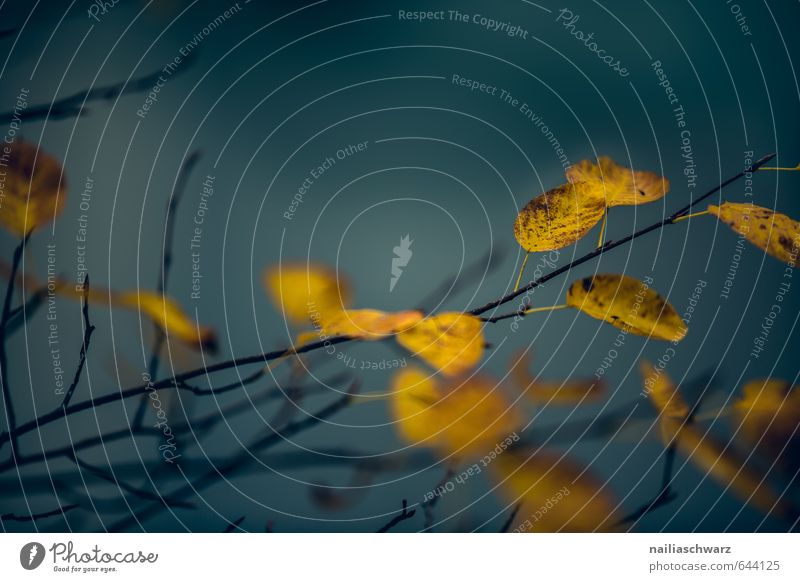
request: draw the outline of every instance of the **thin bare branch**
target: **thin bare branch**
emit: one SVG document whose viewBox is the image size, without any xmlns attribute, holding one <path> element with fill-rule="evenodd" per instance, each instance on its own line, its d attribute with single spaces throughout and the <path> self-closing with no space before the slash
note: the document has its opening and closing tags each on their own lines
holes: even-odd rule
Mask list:
<svg viewBox="0 0 800 582">
<path fill-rule="evenodd" d="M 404 521 L 410 519 L 416 514 L 416 510 L 408 510 L 408 503 L 406 499 L 402 499 L 402 509 L 401 513 L 377 530 L 376 533 L 386 533 Z"/>
</svg>

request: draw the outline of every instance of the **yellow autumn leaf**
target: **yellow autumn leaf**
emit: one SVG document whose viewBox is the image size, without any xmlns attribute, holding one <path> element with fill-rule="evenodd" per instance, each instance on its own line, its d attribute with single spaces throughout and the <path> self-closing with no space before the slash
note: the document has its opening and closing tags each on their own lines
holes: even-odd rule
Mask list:
<svg viewBox="0 0 800 582">
<path fill-rule="evenodd" d="M 674 384 L 663 370 L 657 370 L 649 361 L 641 361 L 640 366 L 640 371 L 643 379 L 644 393 L 648 395 L 651 402 L 658 413 L 662 439 L 665 444 L 669 444 L 676 437 L 676 431 L 682 428 L 687 421 L 690 411 L 690 407 L 679 392 L 678 387 Z"/>
<path fill-rule="evenodd" d="M 484 348 L 483 323 L 479 318 L 468 314 L 450 312 L 428 317 L 396 335 L 398 343 L 446 375 L 457 376 L 474 367 L 481 359 Z"/>
<path fill-rule="evenodd" d="M 392 383 L 391 404 L 392 414 L 402 437 L 409 442 L 437 448 L 445 453 L 463 457 L 488 454 L 498 446 L 504 449 L 517 439 L 516 432 L 522 424 L 522 418 L 517 410 L 491 378 L 479 376 L 461 379 L 448 379 L 441 381 L 417 368 L 409 368 L 396 374 Z"/>
<path fill-rule="evenodd" d="M 602 274 L 576 281 L 569 288 L 566 298 L 567 305 L 633 334 L 671 341 L 678 341 L 684 338 L 688 329 L 674 308 L 646 283 L 625 275 L 611 274 Z"/>
<path fill-rule="evenodd" d="M 379 340 L 406 330 L 412 327 L 423 319 L 422 311 L 412 310 L 391 313 L 372 309 L 354 309 L 335 312 L 321 312 L 317 315 L 312 315 L 312 321 L 319 330 L 330 336 L 346 336 L 368 340 Z"/>
<path fill-rule="evenodd" d="M 709 204 L 708 211 L 754 245 L 776 258 L 796 268 L 800 243 L 800 223 L 783 214 L 777 213 L 772 210 L 747 203 L 732 203 L 726 202 L 718 206 Z"/>
<path fill-rule="evenodd" d="M 394 377 L 392 383 L 392 391 L 390 400 L 392 415 L 401 436 L 408 442 L 432 445 L 435 441 L 427 442 L 435 436 L 440 427 L 435 416 L 434 406 L 440 399 L 439 384 L 433 376 L 418 368 L 411 367 L 398 372 Z"/>
<path fill-rule="evenodd" d="M 53 221 L 60 213 L 63 208 L 67 193 L 67 185 L 62 168 L 56 159 L 39 149 L 34 145 L 17 139 L 13 144 L 5 146 L 10 148 L 8 165 L 4 173 L 4 180 L 0 189 L 0 221 L 9 231 L 24 237 L 41 225 Z"/>
<path fill-rule="evenodd" d="M 800 386 L 792 386 L 789 382 L 778 379 L 761 379 L 748 382 L 743 388 L 742 397 L 736 400 L 732 408 L 736 428 L 749 445 L 764 453 L 765 458 L 776 460 L 782 469 L 793 475 L 800 466 L 800 434 L 796 427 L 800 424 Z"/>
<path fill-rule="evenodd" d="M 603 217 L 605 210 L 605 199 L 595 186 L 585 181 L 565 184 L 541 194 L 529 202 L 519 213 L 514 224 L 514 231 L 517 242 L 528 252 L 548 251 L 568 246 L 576 242 L 589 232 Z"/>
<path fill-rule="evenodd" d="M 642 367 L 642 372 L 645 379 L 645 391 L 649 393 L 650 399 L 660 414 L 659 421 L 665 441 L 675 444 L 679 452 L 691 460 L 696 466 L 732 492 L 764 513 L 785 515 L 788 510 L 787 504 L 769 485 L 760 473 L 748 467 L 745 459 L 741 458 L 732 447 L 718 441 L 714 437 L 687 420 L 690 408 L 680 395 L 678 389 L 662 369 L 657 375 L 653 367 L 645 363 Z"/>
<path fill-rule="evenodd" d="M 182 342 L 215 352 L 217 348 L 217 341 L 216 334 L 213 328 L 206 326 L 198 325 L 195 320 L 185 313 L 179 304 L 173 299 L 152 291 L 139 290 L 111 294 L 111 304 L 139 311 L 150 319 L 171 338 L 176 338 Z"/>
<path fill-rule="evenodd" d="M 617 164 L 611 157 L 600 156 L 597 165 L 590 160 L 584 160 L 568 168 L 566 172 L 567 179 L 572 182 L 586 182 L 595 184 L 601 194 L 605 196 L 607 206 L 632 205 L 644 204 L 655 201 L 663 197 L 669 191 L 670 185 L 669 180 L 652 172 L 646 171 L 636 171 Z"/>
<path fill-rule="evenodd" d="M 525 396 L 532 401 L 539 404 L 575 404 L 595 401 L 605 393 L 606 387 L 604 381 L 593 378 L 581 378 L 559 381 L 536 379 L 529 371 L 532 358 L 531 351 L 524 351 L 516 354 L 512 360 L 511 375 L 518 387 L 525 391 Z"/>
<path fill-rule="evenodd" d="M 789 513 L 789 505 L 769 484 L 761 471 L 754 470 L 748 467 L 745 459 L 741 458 L 732 448 L 692 425 L 691 425 L 681 428 L 676 439 L 678 451 L 690 459 L 693 463 L 742 500 L 752 505 L 765 514 L 785 516 Z"/>
<path fill-rule="evenodd" d="M 264 284 L 274 303 L 293 324 L 307 324 L 314 313 L 338 312 L 350 305 L 350 291 L 348 282 L 334 271 L 323 265 L 311 263 L 289 262 L 267 268 L 264 273 Z"/>
<path fill-rule="evenodd" d="M 602 482 L 587 471 L 561 456 L 541 451 L 522 450 L 506 450 L 489 465 L 505 496 L 512 503 L 522 503 L 511 526 L 512 530 L 524 533 L 533 532 L 589 532 L 610 530 L 619 520 L 614 507 L 618 505 L 610 491 L 610 486 Z"/>
</svg>

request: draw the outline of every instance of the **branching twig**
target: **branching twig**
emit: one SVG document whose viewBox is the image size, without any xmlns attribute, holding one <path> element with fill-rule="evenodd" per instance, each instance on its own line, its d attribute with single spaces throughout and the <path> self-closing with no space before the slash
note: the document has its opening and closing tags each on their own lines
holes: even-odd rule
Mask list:
<svg viewBox="0 0 800 582">
<path fill-rule="evenodd" d="M 69 406 L 65 409 L 59 407 L 52 411 L 20 425 L 13 430 L 0 433 L 0 449 L 10 436 L 15 437 L 21 436 L 69 415 L 133 397 L 154 389 L 183 389 L 186 381 L 206 374 L 259 362 L 267 362 L 292 355 L 306 353 L 330 345 L 352 341 L 350 337 L 342 336 L 308 344 L 300 348 L 274 351 L 254 356 L 248 356 L 180 374 L 173 377 L 150 384 L 144 384 L 86 400 Z"/>
<path fill-rule="evenodd" d="M 430 500 L 421 502 L 420 506 L 423 511 L 424 518 L 424 523 L 423 532 L 430 532 L 434 524 L 434 519 L 433 510 L 440 497 L 439 495 L 434 495 Z M 446 485 L 449 480 L 454 476 L 454 470 L 449 466 L 442 479 L 438 482 L 433 491 L 437 492 Z"/>
<path fill-rule="evenodd" d="M 219 467 L 214 466 L 209 471 L 176 490 L 170 497 L 175 498 L 183 498 L 198 493 L 217 482 L 220 477 L 227 478 L 254 462 L 254 453 L 261 452 L 321 423 L 350 404 L 353 396 L 358 388 L 358 383 L 354 382 L 349 390 L 334 402 L 301 420 L 289 424 L 281 432 L 271 432 L 266 436 L 258 438 L 240 453 L 232 457 Z M 122 520 L 110 528 L 110 531 L 123 531 L 135 524 L 140 523 L 158 511 L 159 506 L 151 505 L 138 513 Z"/>
<path fill-rule="evenodd" d="M 185 159 L 179 171 L 175 187 L 168 201 L 166 212 L 164 234 L 158 280 L 156 289 L 158 293 L 163 295 L 167 289 L 168 280 L 172 264 L 172 250 L 174 234 L 174 223 L 178 205 L 184 194 L 190 174 L 200 157 L 200 152 L 196 150 Z M 148 373 L 151 378 L 157 377 L 160 360 L 160 353 L 167 335 L 162 328 L 154 322 L 154 330 L 155 336 L 148 366 Z M 148 399 L 144 396 L 140 401 L 133 422 L 134 426 L 141 426 L 147 409 Z"/>
<path fill-rule="evenodd" d="M 413 509 L 408 512 L 408 504 L 406 499 L 402 499 L 402 512 L 376 531 L 376 533 L 386 533 L 402 522 L 413 517 L 417 511 Z"/>
<path fill-rule="evenodd" d="M 81 468 L 106 481 L 113 484 L 136 497 L 148 501 L 154 501 L 160 503 L 166 507 L 184 508 L 195 509 L 195 504 L 178 499 L 174 499 L 162 496 L 158 494 L 138 488 L 125 482 L 112 473 L 90 464 L 80 459 L 73 453 L 66 455 Z"/>
<path fill-rule="evenodd" d="M 65 395 L 61 406 L 62 410 L 66 410 L 79 382 L 81 374 L 85 364 L 88 350 L 92 334 L 95 330 L 95 326 L 91 324 L 89 317 L 89 304 L 88 300 L 89 286 L 89 276 L 87 272 L 84 281 L 82 303 L 83 301 L 82 312 L 84 327 L 84 334 L 79 355 L 79 362 L 72 382 Z"/>
<path fill-rule="evenodd" d="M 15 249 L 0 319 L 0 380 L 7 421 L 9 426 L 7 433 L 10 438 L 13 458 L 17 453 L 17 438 L 14 433 L 16 426 L 16 418 L 11 391 L 8 381 L 8 366 L 6 348 L 6 331 L 11 312 L 16 277 L 20 264 L 30 233 L 27 233 Z M 5 439 L 0 436 L 0 448 Z"/>
</svg>

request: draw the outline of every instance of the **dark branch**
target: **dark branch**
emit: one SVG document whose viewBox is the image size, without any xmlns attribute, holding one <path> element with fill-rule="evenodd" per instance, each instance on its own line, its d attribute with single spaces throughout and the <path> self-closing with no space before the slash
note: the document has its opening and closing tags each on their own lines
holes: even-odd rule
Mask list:
<svg viewBox="0 0 800 582">
<path fill-rule="evenodd" d="M 160 70 L 146 76 L 112 85 L 87 89 L 51 103 L 38 105 L 30 107 L 25 110 L 24 116 L 27 121 L 45 118 L 52 120 L 57 120 L 80 116 L 87 112 L 86 103 L 96 101 L 110 101 L 119 96 L 149 91 L 158 81 L 162 71 Z M 0 113 L 0 123 L 5 123 L 13 118 L 14 111 Z M 188 62 L 192 57 L 183 60 L 183 66 L 175 72 L 173 77 L 188 67 Z"/>
<path fill-rule="evenodd" d="M 31 522 L 63 514 L 80 506 L 76 504 L 70 504 L 56 509 L 41 513 L 21 516 L 10 513 L 0 515 L 0 522 L 4 521 L 27 522 Z"/>
<path fill-rule="evenodd" d="M 6 434 L 0 435 L 0 448 L 5 443 L 5 436 L 10 436 L 12 452 L 12 458 L 16 456 L 18 448 L 17 438 L 14 433 L 16 428 L 16 418 L 11 391 L 8 381 L 8 365 L 6 349 L 7 326 L 10 317 L 16 279 L 20 264 L 30 233 L 27 233 L 22 239 L 14 251 L 13 258 L 0 319 L 0 380 L 5 410 L 9 429 Z"/>
<path fill-rule="evenodd" d="M 66 410 L 79 382 L 85 364 L 91 337 L 96 327 L 91 324 L 89 316 L 89 304 L 88 300 L 89 286 L 89 276 L 87 272 L 84 281 L 82 303 L 82 311 L 84 330 L 84 334 L 79 355 L 79 362 L 73 380 L 66 393 L 61 406 L 62 410 Z"/>
<path fill-rule="evenodd" d="M 242 516 L 233 522 L 229 523 L 224 530 L 223 533 L 229 533 L 233 532 L 238 529 L 240 524 L 244 522 L 246 516 Z"/>
<path fill-rule="evenodd" d="M 350 337 L 343 336 L 312 343 L 296 349 L 285 349 L 228 361 L 183 373 L 167 379 L 156 382 L 151 385 L 145 384 L 140 385 L 83 401 L 69 406 L 65 409 L 59 407 L 52 411 L 20 425 L 13 430 L 0 433 L 0 449 L 11 434 L 14 438 L 36 430 L 43 426 L 58 420 L 66 416 L 147 393 L 148 389 L 153 390 L 186 389 L 190 391 L 195 391 L 190 387 L 186 388 L 186 381 L 204 375 L 236 367 L 257 363 L 264 363 L 288 356 L 310 352 L 327 346 L 352 341 Z M 208 394 L 215 393 L 211 390 Z"/>
<path fill-rule="evenodd" d="M 79 459 L 75 454 L 66 455 L 81 468 L 129 493 L 138 498 L 148 501 L 154 501 L 160 503 L 166 507 L 185 508 L 192 509 L 196 507 L 195 504 L 177 499 L 168 498 L 152 492 L 131 485 L 120 479 L 113 473 L 104 470 L 96 466 Z"/>
<path fill-rule="evenodd" d="M 404 521 L 411 518 L 416 514 L 416 510 L 408 511 L 407 504 L 408 506 L 407 499 L 402 499 L 402 512 L 376 531 L 376 533 L 386 533 Z"/>
<path fill-rule="evenodd" d="M 185 192 L 190 174 L 200 157 L 200 152 L 196 150 L 185 159 L 179 171 L 175 187 L 170 196 L 166 210 L 164 234 L 158 280 L 156 289 L 159 294 L 164 294 L 167 288 L 168 280 L 172 264 L 172 250 L 174 235 L 174 224 L 178 205 Z M 156 377 L 160 362 L 160 353 L 167 335 L 162 328 L 154 322 L 154 329 L 155 337 L 148 366 L 148 373 L 151 378 Z M 147 409 L 147 397 L 140 400 L 134 419 L 134 426 L 141 426 Z"/>
<path fill-rule="evenodd" d="M 353 396 L 358 388 L 358 383 L 354 382 L 348 391 L 335 401 L 303 419 L 289 424 L 280 432 L 271 431 L 268 435 L 257 439 L 238 454 L 231 457 L 219 467 L 214 466 L 203 475 L 195 478 L 184 486 L 177 489 L 170 497 L 175 498 L 184 498 L 198 493 L 217 482 L 220 477 L 227 478 L 235 474 L 254 462 L 255 453 L 259 453 L 323 422 L 350 404 Z M 152 505 L 137 513 L 111 526 L 110 531 L 123 531 L 135 524 L 142 522 L 158 511 L 161 507 Z"/>
<path fill-rule="evenodd" d="M 507 533 L 510 529 L 522 505 L 521 503 L 515 505 L 508 517 L 499 531 L 499 533 Z"/>
<path fill-rule="evenodd" d="M 430 532 L 434 524 L 434 519 L 433 510 L 440 497 L 439 495 L 434 495 L 429 501 L 423 501 L 420 505 L 425 519 L 424 524 L 423 532 Z M 442 479 L 438 482 L 433 491 L 436 492 L 443 488 L 453 476 L 454 472 L 452 468 L 448 468 L 445 473 Z"/>
</svg>

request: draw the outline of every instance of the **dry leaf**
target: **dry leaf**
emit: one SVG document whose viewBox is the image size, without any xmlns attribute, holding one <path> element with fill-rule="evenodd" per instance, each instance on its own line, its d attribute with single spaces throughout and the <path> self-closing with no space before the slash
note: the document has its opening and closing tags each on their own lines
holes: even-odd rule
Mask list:
<svg viewBox="0 0 800 582">
<path fill-rule="evenodd" d="M 275 304 L 293 324 L 306 324 L 314 314 L 339 312 L 349 306 L 350 300 L 349 284 L 334 271 L 323 265 L 298 262 L 269 267 L 264 274 L 265 286 Z"/>
<path fill-rule="evenodd" d="M 663 370 L 657 375 L 652 367 L 645 363 L 642 367 L 642 372 L 645 377 L 645 391 L 649 390 L 651 401 L 660 413 L 659 422 L 666 442 L 674 442 L 679 452 L 689 458 L 693 463 L 723 486 L 728 488 L 742 499 L 765 513 L 785 514 L 788 509 L 786 503 L 772 490 L 759 473 L 747 467 L 745 459 L 740 458 L 732 447 L 719 442 L 712 436 L 695 425 L 687 422 L 689 407 L 682 399 L 677 388 Z M 647 378 L 655 379 L 648 384 Z"/>
<path fill-rule="evenodd" d="M 479 318 L 468 314 L 456 313 L 444 313 L 426 318 L 396 336 L 398 343 L 446 375 L 457 376 L 474 367 L 481 359 L 484 347 L 483 324 Z"/>
<path fill-rule="evenodd" d="M 609 487 L 583 469 L 556 455 L 542 451 L 510 450 L 498 456 L 490 466 L 492 471 L 510 502 L 515 503 L 521 502 L 521 506 L 511 526 L 513 530 L 521 532 L 589 532 L 609 530 L 619 521 L 615 511 L 617 503 L 609 492 Z"/>
<path fill-rule="evenodd" d="M 198 325 L 195 320 L 186 314 L 175 300 L 152 291 L 139 291 L 112 293 L 111 298 L 112 305 L 138 310 L 149 318 L 166 333 L 169 338 L 176 338 L 182 342 L 215 352 L 217 348 L 217 341 L 216 334 L 213 328 L 206 326 Z M 92 297 L 100 294 L 93 292 Z"/>
<path fill-rule="evenodd" d="M 718 441 L 691 424 L 680 429 L 676 441 L 678 450 L 702 470 L 712 477 L 721 485 L 728 488 L 741 499 L 755 507 L 765 514 L 786 516 L 789 511 L 788 504 L 771 487 L 760 471 L 755 471 L 747 467 L 744 459 L 739 457 L 732 447 Z"/>
<path fill-rule="evenodd" d="M 618 164 L 609 157 L 601 156 L 596 164 L 589 160 L 584 160 L 568 168 L 566 174 L 567 179 L 572 182 L 587 182 L 596 184 L 599 192 L 605 197 L 607 206 L 632 205 L 644 204 L 655 201 L 663 197 L 669 191 L 670 185 L 669 180 L 652 172 L 644 171 L 635 171 Z"/>
<path fill-rule="evenodd" d="M 709 204 L 708 211 L 754 245 L 776 258 L 794 267 L 797 267 L 797 257 L 800 246 L 800 223 L 783 214 L 777 213 L 769 209 L 746 203 L 732 203 L 726 202 L 719 206 Z"/>
<path fill-rule="evenodd" d="M 566 303 L 571 306 L 597 319 L 604 321 L 633 334 L 671 341 L 678 341 L 684 338 L 687 332 L 687 328 L 674 308 L 645 283 L 624 275 L 610 274 L 601 274 L 579 280 L 573 283 L 567 292 Z"/>
<path fill-rule="evenodd" d="M 0 190 L 0 221 L 9 231 L 24 237 L 40 225 L 53 221 L 60 213 L 66 201 L 67 186 L 61 165 L 51 156 L 40 150 L 34 145 L 18 139 L 10 147 L 8 166 L 5 170 L 5 179 Z"/>
<path fill-rule="evenodd" d="M 369 340 L 380 340 L 408 329 L 424 319 L 421 311 L 413 310 L 390 313 L 372 309 L 358 309 L 334 312 L 320 313 L 318 319 L 312 316 L 312 320 L 320 331 L 330 336 L 345 336 Z"/>
<path fill-rule="evenodd" d="M 530 351 L 523 351 L 516 354 L 512 359 L 511 374 L 516 384 L 524 391 L 527 398 L 538 404 L 577 404 L 595 401 L 605 393 L 606 389 L 605 383 L 594 378 L 582 378 L 557 381 L 537 379 L 529 372 L 532 355 Z"/>
<path fill-rule="evenodd" d="M 449 379 L 442 383 L 419 369 L 409 368 L 395 375 L 392 386 L 392 413 L 402 437 L 409 442 L 438 448 L 444 452 L 462 457 L 473 455 L 486 455 L 499 446 L 504 449 L 520 437 L 514 435 L 522 423 L 521 416 L 491 378 L 477 376 L 459 380 Z"/>
<path fill-rule="evenodd" d="M 765 458 L 778 461 L 778 465 L 792 476 L 800 467 L 800 430 L 796 430 L 800 422 L 800 387 L 791 385 L 788 381 L 776 379 L 760 379 L 748 382 L 743 388 L 743 396 L 735 402 L 732 408 L 737 430 L 751 447 L 762 453 Z"/>
<path fill-rule="evenodd" d="M 583 237 L 600 221 L 605 211 L 605 198 L 592 184 L 583 182 L 565 184 L 541 194 L 532 200 L 521 210 L 514 223 L 514 231 L 516 239 L 523 248 L 530 252 L 547 251 L 569 246 Z"/>
<path fill-rule="evenodd" d="M 661 431 L 662 441 L 666 444 L 670 444 L 676 435 L 676 431 L 683 427 L 687 420 L 690 412 L 690 407 L 679 392 L 678 388 L 671 380 L 663 370 L 656 370 L 650 362 L 643 360 L 640 364 L 640 369 L 643 379 L 644 391 L 659 414 L 659 423 Z"/>
</svg>

